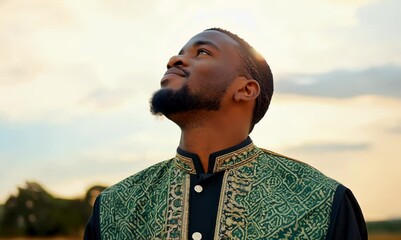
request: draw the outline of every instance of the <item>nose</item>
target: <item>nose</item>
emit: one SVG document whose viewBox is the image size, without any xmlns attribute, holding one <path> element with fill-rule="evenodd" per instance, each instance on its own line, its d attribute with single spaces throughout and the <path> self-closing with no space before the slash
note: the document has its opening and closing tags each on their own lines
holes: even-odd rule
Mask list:
<svg viewBox="0 0 401 240">
<path fill-rule="evenodd" d="M 172 56 L 169 60 L 167 64 L 167 69 L 178 66 L 185 66 L 187 65 L 187 61 L 183 55 L 174 55 L 176 56 Z"/>
</svg>

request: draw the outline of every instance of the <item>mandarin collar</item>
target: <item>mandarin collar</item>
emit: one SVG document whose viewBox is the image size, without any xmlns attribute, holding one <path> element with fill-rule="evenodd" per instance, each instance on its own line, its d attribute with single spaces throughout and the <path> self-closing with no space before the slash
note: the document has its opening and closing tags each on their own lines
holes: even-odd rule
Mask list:
<svg viewBox="0 0 401 240">
<path fill-rule="evenodd" d="M 215 173 L 229 169 L 243 164 L 247 162 L 255 154 L 256 148 L 249 136 L 244 141 L 236 145 L 223 150 L 218 151 L 211 154 L 209 156 L 208 173 Z M 176 157 L 174 158 L 174 162 L 177 167 L 191 174 L 197 174 L 204 173 L 200 160 L 197 154 L 186 151 L 178 147 L 177 150 Z"/>
</svg>

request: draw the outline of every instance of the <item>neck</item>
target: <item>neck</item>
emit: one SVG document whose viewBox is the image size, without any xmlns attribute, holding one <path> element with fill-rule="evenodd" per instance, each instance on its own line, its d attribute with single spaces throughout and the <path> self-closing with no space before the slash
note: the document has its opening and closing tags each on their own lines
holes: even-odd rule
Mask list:
<svg viewBox="0 0 401 240">
<path fill-rule="evenodd" d="M 240 143 L 245 140 L 248 135 L 248 131 L 242 131 L 232 126 L 223 126 L 219 125 L 215 126 L 209 125 L 202 125 L 198 127 L 183 128 L 181 133 L 181 137 L 179 147 L 184 150 L 190 152 L 197 154 L 199 157 L 203 168 L 205 172 L 207 172 L 210 154 L 233 146 Z"/>
</svg>

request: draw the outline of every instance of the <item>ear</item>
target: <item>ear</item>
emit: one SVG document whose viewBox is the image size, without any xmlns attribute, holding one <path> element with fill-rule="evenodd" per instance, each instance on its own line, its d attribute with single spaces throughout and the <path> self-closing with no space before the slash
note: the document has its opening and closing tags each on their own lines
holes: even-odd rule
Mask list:
<svg viewBox="0 0 401 240">
<path fill-rule="evenodd" d="M 243 81 L 241 85 L 234 94 L 234 100 L 237 101 L 251 101 L 257 98 L 260 93 L 260 86 L 258 82 L 256 80 L 252 79 L 243 79 Z"/>
</svg>

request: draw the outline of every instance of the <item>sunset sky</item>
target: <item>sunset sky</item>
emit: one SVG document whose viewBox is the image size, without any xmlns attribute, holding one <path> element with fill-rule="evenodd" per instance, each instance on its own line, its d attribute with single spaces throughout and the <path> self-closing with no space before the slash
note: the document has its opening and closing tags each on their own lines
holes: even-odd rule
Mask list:
<svg viewBox="0 0 401 240">
<path fill-rule="evenodd" d="M 189 38 L 209 27 L 220 27 L 232 31 L 246 40 L 260 52 L 271 66 L 275 79 L 275 91 L 269 111 L 250 136 L 256 145 L 304 161 L 350 188 L 358 199 L 367 220 L 376 220 L 401 218 L 401 31 L 401 0 L 294 0 L 222 1 L 155 0 L 149 1 L 120 0 L 56 1 L 0 0 L 0 204 L 27 181 L 37 181 L 57 197 L 81 197 L 89 187 L 95 184 L 111 185 L 153 164 L 173 157 L 179 140 L 180 129 L 165 118 L 156 118 L 149 113 L 149 98 L 158 87 L 168 59 L 179 51 Z"/>
</svg>

